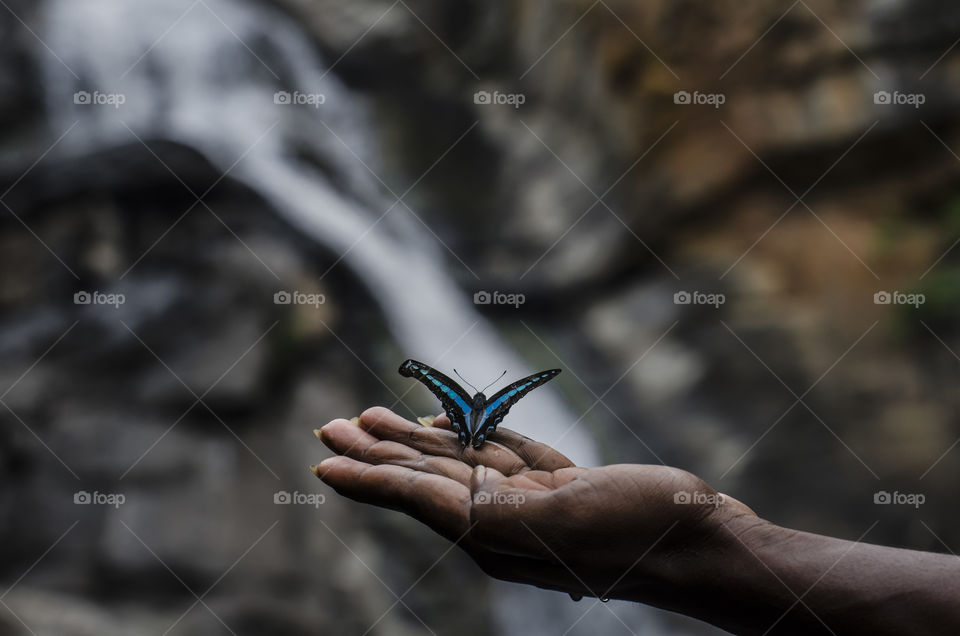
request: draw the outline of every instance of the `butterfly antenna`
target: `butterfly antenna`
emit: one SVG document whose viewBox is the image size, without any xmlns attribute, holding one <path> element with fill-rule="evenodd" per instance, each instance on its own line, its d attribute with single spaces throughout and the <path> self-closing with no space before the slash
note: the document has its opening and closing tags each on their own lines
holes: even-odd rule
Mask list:
<svg viewBox="0 0 960 636">
<path fill-rule="evenodd" d="M 455 373 L 460 379 L 474 390 L 474 392 L 479 392 L 474 386 L 467 381 L 465 379 L 455 368 L 453 369 Z"/>
<path fill-rule="evenodd" d="M 507 371 L 505 369 L 504 372 L 496 379 L 485 387 L 481 392 L 486 391 L 486 389 L 490 387 L 490 386 L 498 381 L 505 375 Z"/>
</svg>

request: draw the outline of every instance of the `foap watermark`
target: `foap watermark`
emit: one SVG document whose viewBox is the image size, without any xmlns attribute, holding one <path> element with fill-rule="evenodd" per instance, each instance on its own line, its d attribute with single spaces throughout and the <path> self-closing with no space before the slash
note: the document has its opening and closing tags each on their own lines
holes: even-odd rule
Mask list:
<svg viewBox="0 0 960 636">
<path fill-rule="evenodd" d="M 906 105 L 918 108 L 926 102 L 926 96 L 922 93 L 905 93 L 898 91 L 878 91 L 874 93 L 874 103 L 877 105 Z"/>
<path fill-rule="evenodd" d="M 492 91 L 481 90 L 474 93 L 473 99 L 475 104 L 482 105 L 508 105 L 517 109 L 526 102 L 526 96 L 522 93 L 505 93 L 498 91 Z"/>
<path fill-rule="evenodd" d="M 507 293 L 496 291 L 491 292 L 480 290 L 473 295 L 474 304 L 479 305 L 511 305 L 516 308 L 525 303 L 525 295 L 521 293 Z"/>
<path fill-rule="evenodd" d="M 712 106 L 717 109 L 726 102 L 726 96 L 722 93 L 702 93 L 698 91 L 691 92 L 685 91 L 679 91 L 674 94 L 674 103 L 680 105 L 703 105 Z"/>
<path fill-rule="evenodd" d="M 680 505 L 711 505 L 718 508 L 725 503 L 725 496 L 721 493 L 712 493 L 697 491 L 690 492 L 688 491 L 678 491 L 674 493 L 674 503 Z"/>
<path fill-rule="evenodd" d="M 77 505 L 109 505 L 118 508 L 125 503 L 125 495 L 121 493 L 102 493 L 98 491 L 91 492 L 85 491 L 76 491 L 73 496 L 73 502 Z"/>
<path fill-rule="evenodd" d="M 274 103 L 278 105 L 294 105 L 309 106 L 318 108 L 325 103 L 327 97 L 322 93 L 310 93 L 298 91 L 289 92 L 280 90 L 274 93 Z"/>
<path fill-rule="evenodd" d="M 77 305 L 108 305 L 116 308 L 125 303 L 125 295 L 121 293 L 105 293 L 97 291 L 90 292 L 81 290 L 73 294 L 73 302 Z"/>
<path fill-rule="evenodd" d="M 916 308 L 925 303 L 925 295 L 921 293 L 906 293 L 898 291 L 889 292 L 887 291 L 879 291 L 874 294 L 873 299 L 874 304 L 881 305 L 910 305 Z"/>
<path fill-rule="evenodd" d="M 274 304 L 281 305 L 307 305 L 317 307 L 325 303 L 325 295 L 317 293 L 306 293 L 298 291 L 288 291 L 282 290 L 274 293 Z"/>
<path fill-rule="evenodd" d="M 887 491 L 879 491 L 874 493 L 873 498 L 874 504 L 879 505 L 912 505 L 917 509 L 925 503 L 925 495 L 921 493 L 902 493 L 898 491 L 891 493 Z"/>
<path fill-rule="evenodd" d="M 709 293 L 697 291 L 690 292 L 688 291 L 679 291 L 674 294 L 673 299 L 675 305 L 709 305 L 718 308 L 725 303 L 725 295 L 721 293 Z"/>
<path fill-rule="evenodd" d="M 511 505 L 516 508 L 525 503 L 525 495 L 521 493 L 489 492 L 480 491 L 473 495 L 473 503 L 477 505 L 495 504 L 498 505 Z"/>
<path fill-rule="evenodd" d="M 302 493 L 298 491 L 291 492 L 285 491 L 277 491 L 273 497 L 274 504 L 281 505 L 311 505 L 317 508 L 325 503 L 325 495 L 320 493 Z"/>
<path fill-rule="evenodd" d="M 88 92 L 90 91 L 79 91 L 74 93 L 73 100 L 76 105 L 112 106 L 117 109 L 126 102 L 126 96 L 122 93 L 105 93 L 98 91 Z"/>
</svg>

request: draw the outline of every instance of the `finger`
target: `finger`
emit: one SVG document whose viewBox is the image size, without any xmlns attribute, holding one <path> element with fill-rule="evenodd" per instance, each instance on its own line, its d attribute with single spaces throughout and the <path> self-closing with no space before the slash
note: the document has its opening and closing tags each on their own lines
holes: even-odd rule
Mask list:
<svg viewBox="0 0 960 636">
<path fill-rule="evenodd" d="M 531 490 L 536 491 L 549 491 L 556 488 L 554 474 L 543 471 L 534 471 L 530 470 L 508 476 L 502 474 L 491 466 L 484 479 L 476 476 L 483 473 L 481 469 L 488 467 L 479 466 L 473 469 L 469 483 L 474 493 L 483 492 L 493 492 L 502 493 L 508 490 L 517 491 Z M 589 470 L 584 468 L 574 468 L 569 470 L 584 471 Z"/>
<path fill-rule="evenodd" d="M 336 422 L 356 426 L 359 424 L 359 417 L 354 417 L 349 419 L 341 418 L 336 418 L 327 423 L 330 424 Z M 316 434 L 319 439 L 320 435 L 319 431 L 324 427 L 320 429 L 314 429 L 314 433 Z"/>
<path fill-rule="evenodd" d="M 395 434 L 407 434 L 409 431 L 419 429 L 431 430 L 439 427 L 430 426 L 426 427 L 411 421 L 384 407 L 380 406 L 375 406 L 367 409 L 359 416 L 358 425 L 365 430 L 376 436 L 378 432 L 371 429 L 375 423 L 380 431 L 391 431 Z"/>
<path fill-rule="evenodd" d="M 333 421 L 320 429 L 320 439 L 334 452 L 372 465 L 389 464 L 401 466 L 424 472 L 441 475 L 458 481 L 464 485 L 469 485 L 472 469 L 461 461 L 446 457 L 428 456 L 413 448 L 393 441 L 379 439 L 358 427 L 342 421 Z"/>
<path fill-rule="evenodd" d="M 511 487 L 536 490 L 552 490 L 562 487 L 581 474 L 590 469 L 579 467 L 571 467 L 550 472 L 539 470 L 529 470 L 508 477 L 507 482 Z"/>
<path fill-rule="evenodd" d="M 537 470 L 551 471 L 574 466 L 572 461 L 548 445 L 534 440 L 509 429 L 498 429 L 487 439 L 509 450 L 523 461 L 523 465 Z M 359 421 L 360 425 L 378 436 L 371 428 L 375 428 L 389 438 L 397 442 L 417 425 L 388 410 L 381 407 L 374 407 L 364 412 Z M 506 474 L 512 474 L 522 468 L 521 464 L 516 464 L 511 457 L 498 457 L 496 465 L 487 461 L 493 458 L 484 457 L 481 461 L 470 461 L 470 458 L 462 456 L 459 443 L 444 442 L 442 447 L 429 446 L 420 450 L 433 454 L 442 454 L 464 460 L 473 465 L 484 463 L 494 466 Z M 445 414 L 440 414 L 434 420 L 432 426 L 427 428 L 450 431 L 451 423 Z"/>
<path fill-rule="evenodd" d="M 559 488 L 566 485 L 583 474 L 589 472 L 590 469 L 579 467 L 571 467 L 558 470 L 551 473 L 552 479 L 552 488 Z"/>
<path fill-rule="evenodd" d="M 456 436 L 453 432 L 432 427 L 423 427 L 408 421 L 396 414 L 382 407 L 373 407 L 365 411 L 360 417 L 359 423 L 360 427 L 379 439 L 391 440 L 411 447 L 427 455 L 449 457 L 473 466 L 482 465 L 490 466 L 505 474 L 514 474 L 528 469 L 525 462 L 513 452 L 496 442 L 487 442 L 479 449 L 461 447 Z"/>
<path fill-rule="evenodd" d="M 335 419 L 313 432 L 328 448 L 339 454 L 346 454 L 355 446 L 359 446 L 361 449 L 378 441 L 377 439 L 348 420 L 342 419 Z"/>
<path fill-rule="evenodd" d="M 456 434 L 438 427 L 425 427 L 409 421 L 395 413 L 383 407 L 370 407 L 360 416 L 359 423 L 360 428 L 377 438 L 405 444 L 429 454 L 447 456 L 456 456 L 457 452 L 448 452 L 448 442 L 454 442 L 453 448 L 459 450 Z M 414 440 L 420 442 L 419 446 L 412 444 Z"/>
<path fill-rule="evenodd" d="M 450 420 L 445 413 L 441 413 L 434 418 L 432 426 L 435 428 L 439 428 L 445 430 L 452 430 L 452 424 Z"/>
<path fill-rule="evenodd" d="M 472 504 L 471 520 L 475 525 L 471 536 L 478 546 L 499 553 L 555 561 L 557 556 L 547 546 L 558 546 L 571 536 L 567 524 L 569 511 L 561 508 L 556 503 L 556 491 L 551 489 L 518 487 L 518 483 L 531 482 L 526 476 L 536 471 L 508 477 L 490 467 L 476 466 L 471 479 Z"/>
<path fill-rule="evenodd" d="M 535 470 L 552 471 L 576 465 L 565 456 L 546 444 L 534 440 L 509 429 L 497 429 L 488 439 L 501 444 L 515 453 L 531 468 Z"/>
<path fill-rule="evenodd" d="M 463 537 L 469 527 L 470 491 L 468 487 L 453 480 L 437 475 L 429 474 L 392 464 L 370 465 L 347 457 L 339 456 L 326 459 L 314 468 L 315 475 L 342 495 L 361 502 L 401 511 L 424 523 L 446 538 L 455 541 Z"/>
</svg>

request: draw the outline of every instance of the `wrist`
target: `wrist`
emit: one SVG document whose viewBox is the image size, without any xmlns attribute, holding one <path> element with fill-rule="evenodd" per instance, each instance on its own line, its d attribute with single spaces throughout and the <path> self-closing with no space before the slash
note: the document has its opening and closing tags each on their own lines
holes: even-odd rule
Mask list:
<svg viewBox="0 0 960 636">
<path fill-rule="evenodd" d="M 840 633 L 903 634 L 958 634 L 960 614 L 956 609 L 956 599 L 960 593 L 960 567 L 954 557 L 890 548 L 792 530 L 761 519 L 740 502 L 727 498 L 724 504 L 702 518 L 699 529 L 674 545 L 678 548 L 660 554 L 650 563 L 654 584 L 637 588 L 636 600 L 698 618 L 737 634 L 803 635 Z"/>
<path fill-rule="evenodd" d="M 704 518 L 695 541 L 658 561 L 660 589 L 642 602 L 695 617 L 739 634 L 763 633 L 791 607 L 796 599 L 780 580 L 778 561 L 793 532 L 761 518 L 739 501 L 727 497 L 724 503 Z"/>
</svg>

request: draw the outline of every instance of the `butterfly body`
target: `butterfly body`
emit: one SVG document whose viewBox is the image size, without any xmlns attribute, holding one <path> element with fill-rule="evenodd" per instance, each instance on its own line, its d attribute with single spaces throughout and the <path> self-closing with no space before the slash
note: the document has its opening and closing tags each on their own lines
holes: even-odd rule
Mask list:
<svg viewBox="0 0 960 636">
<path fill-rule="evenodd" d="M 417 361 L 408 359 L 399 367 L 399 373 L 405 377 L 411 377 L 421 382 L 440 399 L 445 412 L 463 447 L 469 444 L 478 449 L 485 441 L 487 436 L 494 431 L 512 406 L 531 390 L 545 383 L 560 373 L 560 368 L 540 372 L 518 380 L 503 388 L 488 399 L 481 390 L 471 397 L 460 385 L 444 374 L 429 366 Z"/>
</svg>

